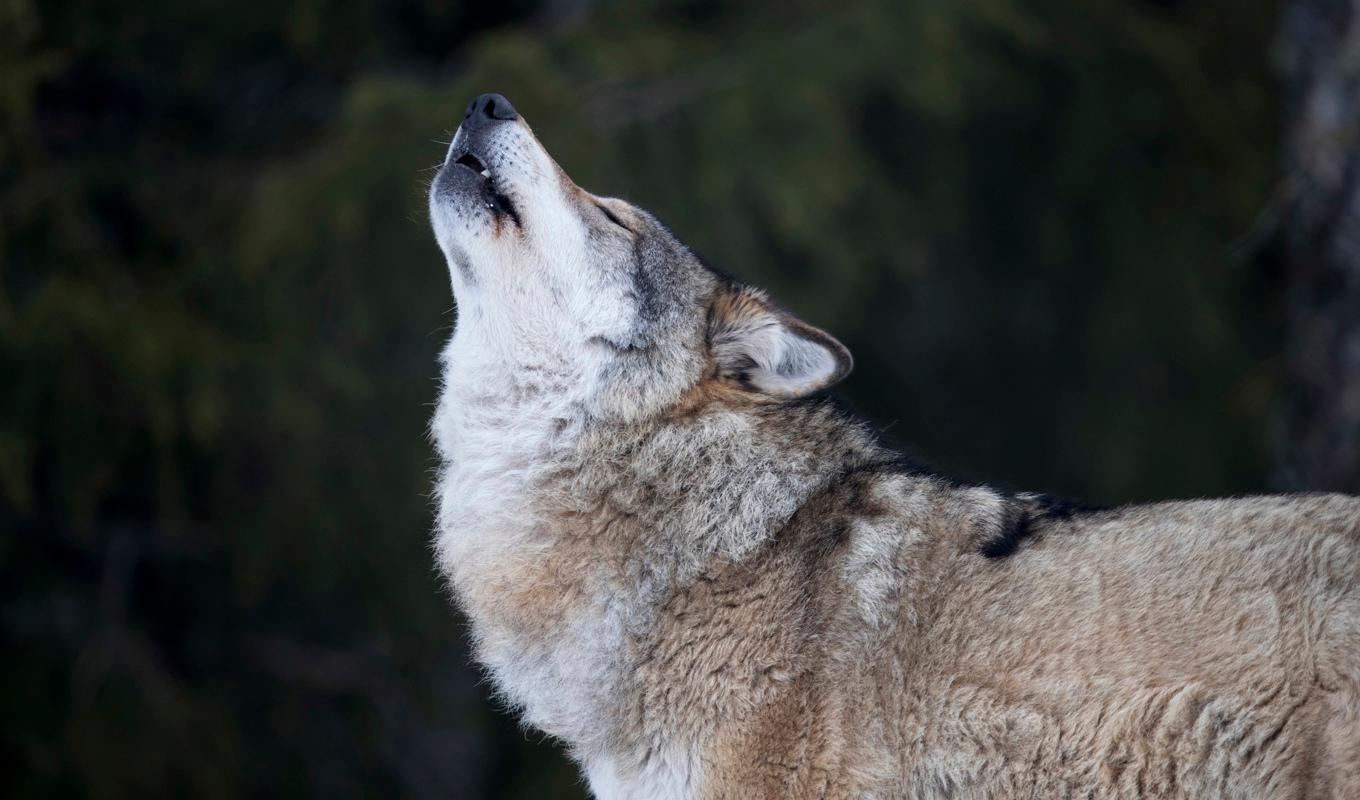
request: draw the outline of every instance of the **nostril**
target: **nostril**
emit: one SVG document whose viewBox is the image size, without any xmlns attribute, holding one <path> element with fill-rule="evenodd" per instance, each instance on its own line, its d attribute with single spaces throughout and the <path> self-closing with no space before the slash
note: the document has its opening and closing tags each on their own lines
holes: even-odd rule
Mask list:
<svg viewBox="0 0 1360 800">
<path fill-rule="evenodd" d="M 494 119 L 505 120 L 514 120 L 518 118 L 517 112 L 508 99 L 502 95 L 493 93 L 486 96 L 487 100 L 486 112 L 488 116 Z"/>
<path fill-rule="evenodd" d="M 502 95 L 494 93 L 486 93 L 478 96 L 472 100 L 466 108 L 463 119 L 465 124 L 474 127 L 493 120 L 514 120 L 518 118 L 517 112 L 508 100 Z"/>
</svg>

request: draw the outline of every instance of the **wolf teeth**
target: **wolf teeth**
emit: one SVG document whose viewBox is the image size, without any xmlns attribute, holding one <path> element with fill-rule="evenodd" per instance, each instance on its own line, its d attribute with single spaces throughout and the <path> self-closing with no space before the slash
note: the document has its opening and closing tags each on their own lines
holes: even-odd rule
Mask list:
<svg viewBox="0 0 1360 800">
<path fill-rule="evenodd" d="M 485 169 L 480 172 L 481 176 L 485 178 L 489 178 L 490 174 L 489 170 Z"/>
</svg>

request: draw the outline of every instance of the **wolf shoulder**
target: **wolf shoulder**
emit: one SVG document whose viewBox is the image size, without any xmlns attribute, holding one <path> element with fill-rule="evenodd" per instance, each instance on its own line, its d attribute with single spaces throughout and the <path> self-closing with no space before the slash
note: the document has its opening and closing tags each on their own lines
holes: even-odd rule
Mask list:
<svg viewBox="0 0 1360 800">
<path fill-rule="evenodd" d="M 957 594 L 947 602 L 955 619 L 971 619 L 1003 639 L 1018 634 L 1030 643 L 1079 650 L 1091 675 L 1104 669 L 1097 651 L 1160 666 L 1162 670 L 1217 652 L 1221 657 L 1254 646 L 1271 653 L 1298 637 L 1298 653 L 1312 650 L 1317 635 L 1328 641 L 1324 648 L 1360 666 L 1360 498 L 1336 494 L 1302 494 L 1162 502 L 1103 509 L 1066 509 L 1030 499 L 1021 536 L 1002 554 L 985 537 L 977 553 L 959 552 Z"/>
<path fill-rule="evenodd" d="M 1267 637 L 1302 620 L 1318 621 L 1339 614 L 1360 628 L 1360 498 L 1337 494 L 1299 494 L 1170 501 L 1099 508 L 1065 502 L 1039 495 L 989 496 L 978 489 L 958 490 L 968 500 L 934 508 L 981 506 L 986 510 L 935 521 L 935 528 L 949 543 L 944 549 L 917 547 L 903 571 L 949 576 L 938 608 L 960 628 L 983 627 L 994 636 L 1031 635 L 1037 640 L 1065 636 L 1119 633 L 1120 640 L 1132 645 L 1129 631 L 1155 632 L 1142 638 L 1196 651 L 1196 638 L 1212 631 L 1230 646 L 1235 635 L 1253 631 Z"/>
</svg>

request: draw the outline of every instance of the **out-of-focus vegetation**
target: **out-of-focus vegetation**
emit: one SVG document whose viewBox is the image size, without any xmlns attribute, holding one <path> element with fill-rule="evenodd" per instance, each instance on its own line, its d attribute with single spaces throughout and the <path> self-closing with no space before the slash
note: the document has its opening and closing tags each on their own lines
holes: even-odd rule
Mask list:
<svg viewBox="0 0 1360 800">
<path fill-rule="evenodd" d="M 583 793 L 571 766 L 489 703 L 428 555 L 430 452 L 423 431 L 436 390 L 435 356 L 454 319 L 445 267 L 425 225 L 424 188 L 467 99 L 481 90 L 505 92 L 579 184 L 651 207 L 716 266 L 760 285 L 849 344 L 859 365 L 843 392 L 896 440 L 963 476 L 1105 502 L 1266 490 L 1269 423 L 1279 395 L 1278 254 L 1253 233 L 1275 187 L 1278 115 L 1268 57 L 1277 9 L 1265 0 L 937 0 L 589 3 L 284 0 L 276 3 L 11 0 L 0 8 L 0 767 L 4 797 L 287 796 L 556 797 Z"/>
</svg>

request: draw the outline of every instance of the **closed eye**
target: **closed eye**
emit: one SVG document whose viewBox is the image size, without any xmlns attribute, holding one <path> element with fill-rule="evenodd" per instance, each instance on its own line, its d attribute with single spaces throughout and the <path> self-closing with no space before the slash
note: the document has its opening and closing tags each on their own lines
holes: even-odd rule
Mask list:
<svg viewBox="0 0 1360 800">
<path fill-rule="evenodd" d="M 614 224 L 631 234 L 632 230 L 626 225 L 612 212 L 606 207 L 602 205 L 597 205 L 600 211 Z"/>
</svg>

